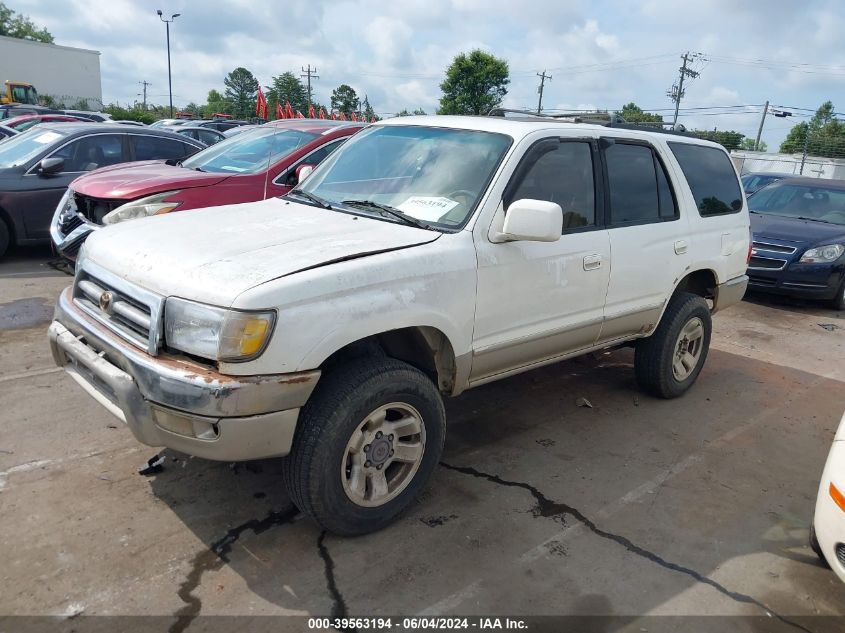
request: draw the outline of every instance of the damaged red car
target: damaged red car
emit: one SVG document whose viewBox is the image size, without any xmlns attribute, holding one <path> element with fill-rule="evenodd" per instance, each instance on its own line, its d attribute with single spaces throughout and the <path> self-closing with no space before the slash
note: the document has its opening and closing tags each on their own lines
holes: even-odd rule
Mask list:
<svg viewBox="0 0 845 633">
<path fill-rule="evenodd" d="M 56 250 L 65 257 L 74 260 L 88 234 L 104 226 L 142 217 L 214 206 L 256 201 L 285 194 L 298 183 L 302 170 L 316 165 L 366 124 L 327 120 L 299 120 L 278 121 L 259 126 L 207 148 L 183 160 L 147 161 L 124 164 L 92 171 L 73 181 L 55 211 L 51 225 L 51 237 Z"/>
</svg>

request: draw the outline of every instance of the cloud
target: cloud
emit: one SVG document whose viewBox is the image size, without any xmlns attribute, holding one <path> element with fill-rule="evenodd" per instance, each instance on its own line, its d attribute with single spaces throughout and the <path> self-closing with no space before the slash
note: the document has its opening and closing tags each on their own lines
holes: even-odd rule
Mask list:
<svg viewBox="0 0 845 633">
<path fill-rule="evenodd" d="M 223 76 L 238 65 L 249 68 L 265 86 L 276 75 L 310 64 L 320 76 L 314 81 L 315 97 L 326 104 L 334 87 L 345 82 L 367 96 L 379 114 L 420 107 L 432 113 L 437 105 L 444 71 L 456 53 L 479 47 L 507 60 L 512 71 L 507 106 L 537 108 L 538 71 L 547 70 L 554 78 L 545 84 L 545 107 L 590 106 L 614 109 L 632 100 L 644 108 L 672 109 L 665 92 L 677 78 L 681 52 L 687 50 L 707 52 L 711 61 L 697 63 L 701 76 L 688 84 L 684 107 L 773 103 L 813 108 L 837 95 L 835 89 L 845 73 L 805 72 L 813 67 L 787 69 L 783 64 L 800 62 L 845 68 L 845 47 L 839 46 L 845 25 L 845 8 L 839 0 L 769 1 L 704 0 L 680 5 L 674 0 L 650 0 L 640 3 L 576 0 L 538 0 L 522 4 L 507 0 L 327 0 L 289 0 L 284 3 L 259 3 L 252 0 L 158 0 L 158 5 L 142 0 L 66 0 L 60 3 L 41 0 L 16 0 L 14 8 L 49 28 L 59 43 L 101 50 L 104 100 L 125 103 L 137 100 L 141 81 L 149 81 L 152 101 L 166 103 L 167 65 L 164 28 L 154 10 L 182 14 L 171 27 L 174 102 L 178 105 L 203 101 L 210 88 L 223 89 Z M 712 117 L 681 111 L 685 125 L 735 129 L 752 137 L 756 132 L 760 107 Z M 785 135 L 784 125 L 767 127 L 763 136 L 772 146 Z M 778 64 L 745 63 L 740 60 L 769 60 Z"/>
</svg>

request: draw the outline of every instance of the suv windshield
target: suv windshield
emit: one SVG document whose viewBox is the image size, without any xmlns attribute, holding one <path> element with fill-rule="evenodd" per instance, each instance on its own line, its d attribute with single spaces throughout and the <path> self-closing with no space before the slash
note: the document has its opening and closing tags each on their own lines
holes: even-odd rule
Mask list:
<svg viewBox="0 0 845 633">
<path fill-rule="evenodd" d="M 758 191 L 748 199 L 748 205 L 751 212 L 763 214 L 768 214 L 845 225 L 845 190 L 818 185 L 786 184 L 774 183 Z"/>
<path fill-rule="evenodd" d="M 315 139 L 319 135 L 292 129 L 281 129 L 271 126 L 262 126 L 222 141 L 182 161 L 182 167 L 209 172 L 249 174 L 258 172 L 290 153 L 299 147 Z"/>
<path fill-rule="evenodd" d="M 496 133 L 417 126 L 378 126 L 360 132 L 325 161 L 318 171 L 293 192 L 301 191 L 333 206 L 344 207 L 396 221 L 396 215 L 381 213 L 377 205 L 389 207 L 426 224 L 452 229 L 461 227 L 469 218 L 511 142 L 510 137 Z"/>
<path fill-rule="evenodd" d="M 60 140 L 66 137 L 67 133 L 60 132 L 52 129 L 35 128 L 6 139 L 0 146 L 0 168 L 12 168 L 24 165 Z"/>
</svg>

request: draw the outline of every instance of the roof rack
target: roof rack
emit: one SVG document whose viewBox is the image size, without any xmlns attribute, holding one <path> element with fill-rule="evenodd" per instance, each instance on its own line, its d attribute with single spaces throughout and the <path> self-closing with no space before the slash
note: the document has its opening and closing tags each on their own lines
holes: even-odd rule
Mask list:
<svg viewBox="0 0 845 633">
<path fill-rule="evenodd" d="M 507 118 L 507 114 L 515 114 L 520 115 L 516 119 L 542 120 L 569 123 L 589 124 L 613 128 L 650 131 L 651 132 L 687 136 L 691 136 L 683 125 L 679 124 L 673 127 L 671 123 L 665 122 L 632 123 L 627 121 L 617 113 L 587 112 L 573 112 L 561 114 L 553 114 L 545 115 L 530 111 L 497 107 L 490 110 L 487 116 L 495 116 Z"/>
</svg>

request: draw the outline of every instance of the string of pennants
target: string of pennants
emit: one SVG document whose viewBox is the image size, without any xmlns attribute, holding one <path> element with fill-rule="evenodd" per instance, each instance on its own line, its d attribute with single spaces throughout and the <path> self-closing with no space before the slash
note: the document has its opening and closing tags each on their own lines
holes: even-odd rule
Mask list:
<svg viewBox="0 0 845 633">
<path fill-rule="evenodd" d="M 316 113 L 313 105 L 309 105 L 308 114 L 308 119 L 325 119 L 346 121 L 346 120 L 367 122 L 366 116 L 361 114 L 360 118 L 354 111 L 347 119 L 345 113 L 341 112 L 337 114 L 331 109 L 328 117 L 321 106 Z M 283 119 L 306 118 L 300 111 L 294 111 L 287 100 L 283 109 L 281 102 L 277 102 L 275 108 L 275 119 Z M 268 104 L 259 85 L 255 112 L 257 117 L 268 120 Z M 377 120 L 373 117 L 369 122 L 373 123 Z"/>
</svg>

